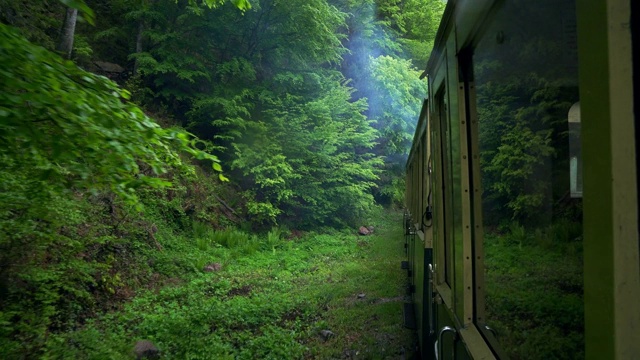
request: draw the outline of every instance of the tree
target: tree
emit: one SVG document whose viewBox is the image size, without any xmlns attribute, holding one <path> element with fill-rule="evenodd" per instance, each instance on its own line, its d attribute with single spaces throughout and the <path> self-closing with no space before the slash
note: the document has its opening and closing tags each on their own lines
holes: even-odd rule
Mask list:
<svg viewBox="0 0 640 360">
<path fill-rule="evenodd" d="M 395 0 L 379 0 L 379 16 L 388 26 L 396 32 L 398 36 L 398 40 L 402 45 L 406 57 L 413 60 L 414 64 L 424 67 L 429 57 L 446 3 L 446 1 L 438 0 L 407 0 L 403 1 Z"/>
<path fill-rule="evenodd" d="M 363 114 L 366 107 L 364 100 L 350 102 L 352 89 L 348 88 L 339 77 L 334 75 L 317 81 L 317 94 L 310 98 L 283 93 L 272 93 L 263 97 L 260 104 L 264 117 L 259 121 L 249 123 L 247 129 L 250 136 L 240 138 L 234 145 L 236 157 L 231 166 L 241 171 L 244 179 L 250 183 L 245 194 L 248 200 L 248 212 L 261 222 L 294 222 L 298 228 L 311 228 L 320 225 L 353 225 L 365 216 L 373 204 L 372 190 L 378 177 L 378 170 L 383 160 L 371 152 L 378 134 Z"/>
<path fill-rule="evenodd" d="M 377 198 L 379 202 L 401 205 L 404 200 L 404 167 L 410 148 L 423 99 L 427 96 L 427 83 L 419 78 L 420 72 L 413 67 L 410 60 L 404 60 L 388 56 L 381 56 L 371 60 L 369 71 L 371 82 L 371 87 L 369 101 L 370 105 L 369 116 L 376 120 L 376 127 L 380 134 L 378 147 L 376 152 L 385 156 L 385 167 L 378 185 Z"/>
<path fill-rule="evenodd" d="M 78 15 L 78 10 L 74 8 L 68 8 L 66 11 L 62 29 L 60 33 L 60 38 L 56 49 L 63 54 L 66 59 L 70 59 L 73 48 L 74 39 L 75 33 L 76 23 Z"/>
<path fill-rule="evenodd" d="M 38 183 L 39 179 L 46 179 L 50 185 L 61 189 L 75 187 L 90 189 L 109 189 L 131 201 L 136 199 L 134 189 L 143 185 L 164 186 L 167 182 L 157 177 L 166 171 L 167 166 L 179 167 L 188 172 L 189 167 L 179 158 L 178 151 L 184 151 L 198 158 L 219 162 L 216 157 L 196 148 L 197 140 L 185 132 L 174 129 L 162 129 L 136 106 L 125 102 L 130 95 L 106 79 L 84 71 L 41 48 L 31 44 L 4 25 L 0 25 L 3 47 L 0 53 L 0 60 L 7 68 L 1 75 L 0 110 L 0 138 L 3 144 L 0 155 L 9 161 L 5 171 L 29 174 Z"/>
<path fill-rule="evenodd" d="M 212 163 L 214 170 L 222 170 L 217 158 L 202 149 L 202 142 L 178 128 L 163 129 L 128 100 L 129 94 L 107 79 L 85 71 L 52 52 L 28 42 L 16 30 L 0 23 L 0 63 L 4 64 L 0 77 L 0 264 L 0 303 L 0 347 L 7 356 L 39 357 L 51 331 L 63 329 L 86 309 L 94 307 L 99 278 L 109 266 L 96 258 L 86 259 L 86 254 L 98 249 L 110 252 L 108 243 L 117 238 L 105 230 L 106 224 L 96 225 L 102 229 L 88 234 L 74 231 L 80 226 L 93 227 L 99 221 L 86 214 L 87 209 L 99 214 L 103 208 L 99 205 L 89 206 L 89 199 L 105 199 L 125 205 L 133 211 L 140 208 L 139 194 L 143 190 L 168 188 L 171 184 L 171 173 L 177 173 L 181 177 L 193 177 L 194 167 L 182 157 L 186 155 Z M 106 213 L 111 221 L 115 215 Z"/>
</svg>

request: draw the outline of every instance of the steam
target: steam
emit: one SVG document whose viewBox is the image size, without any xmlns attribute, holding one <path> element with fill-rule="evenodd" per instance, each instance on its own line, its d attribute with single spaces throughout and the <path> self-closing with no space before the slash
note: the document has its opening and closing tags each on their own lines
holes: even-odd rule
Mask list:
<svg viewBox="0 0 640 360">
<path fill-rule="evenodd" d="M 366 98 L 369 108 L 365 114 L 369 119 L 377 121 L 374 125 L 381 133 L 380 144 L 374 149 L 377 155 L 382 155 L 386 157 L 387 166 L 394 167 L 396 162 L 403 165 L 406 160 L 424 96 L 426 96 L 426 81 L 419 80 L 420 72 L 412 66 L 411 61 L 406 59 L 393 33 L 376 18 L 376 8 L 374 3 L 366 3 L 355 9 L 348 21 L 349 38 L 345 45 L 349 52 L 345 57 L 342 68 L 344 75 L 352 81 L 350 85 L 356 89 L 353 95 L 354 99 Z"/>
</svg>

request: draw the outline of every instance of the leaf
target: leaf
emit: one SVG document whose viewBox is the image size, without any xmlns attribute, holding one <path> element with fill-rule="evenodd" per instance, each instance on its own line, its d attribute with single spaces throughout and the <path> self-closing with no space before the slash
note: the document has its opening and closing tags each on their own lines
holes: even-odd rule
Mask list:
<svg viewBox="0 0 640 360">
<path fill-rule="evenodd" d="M 71 8 L 78 9 L 82 13 L 89 24 L 95 25 L 95 14 L 91 8 L 82 0 L 58 0 L 63 4 Z"/>
<path fill-rule="evenodd" d="M 251 9 L 251 5 L 249 1 L 247 0 L 232 0 L 232 3 L 239 9 L 243 11 L 249 10 Z"/>
<path fill-rule="evenodd" d="M 136 204 L 138 200 L 135 189 L 142 186 L 157 188 L 170 186 L 170 182 L 158 176 L 144 176 L 139 168 L 150 169 L 157 175 L 171 171 L 181 174 L 193 174 L 193 167 L 181 161 L 181 153 L 213 162 L 221 168 L 216 157 L 196 147 L 202 143 L 207 148 L 209 143 L 197 141 L 194 136 L 181 129 L 163 129 L 134 105 L 122 100 L 128 94 L 106 78 L 86 72 L 70 62 L 62 60 L 58 55 L 30 43 L 4 24 L 0 24 L 0 43 L 4 44 L 0 56 L 0 63 L 6 65 L 0 73 L 0 81 L 3 85 L 0 101 L 11 104 L 11 111 L 7 111 L 0 126 L 0 159 L 7 159 L 14 163 L 10 174 L 27 173 L 34 179 L 43 178 L 49 180 L 33 186 L 33 193 L 43 192 L 47 189 L 54 189 L 59 192 L 72 189 L 92 192 L 110 189 L 130 204 Z"/>
</svg>

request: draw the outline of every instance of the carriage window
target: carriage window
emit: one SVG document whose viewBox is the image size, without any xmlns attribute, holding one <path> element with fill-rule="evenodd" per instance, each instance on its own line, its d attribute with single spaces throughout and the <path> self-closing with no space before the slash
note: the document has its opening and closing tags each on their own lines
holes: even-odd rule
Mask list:
<svg viewBox="0 0 640 360">
<path fill-rule="evenodd" d="M 452 252 L 453 204 L 453 184 L 452 174 L 453 160 L 452 151 L 450 121 L 448 121 L 447 103 L 445 101 L 446 89 L 442 88 L 436 97 L 437 108 L 440 134 L 439 140 L 440 144 L 442 170 L 441 171 L 442 200 L 443 211 L 442 218 L 443 218 L 441 235 L 442 235 L 443 248 L 439 251 L 441 259 L 440 263 L 444 265 L 444 281 L 450 288 L 453 283 L 453 271 L 451 262 Z"/>
<path fill-rule="evenodd" d="M 584 356 L 582 288 L 582 186 L 579 126 L 575 0 L 505 0 L 475 48 L 473 58 L 473 83 L 475 88 L 478 130 L 473 136 L 479 147 L 480 175 L 482 212 L 475 215 L 482 218 L 483 230 L 476 238 L 482 239 L 485 256 L 484 282 L 485 313 L 477 315 L 476 322 L 493 349 L 513 359 L 578 359 Z"/>
</svg>

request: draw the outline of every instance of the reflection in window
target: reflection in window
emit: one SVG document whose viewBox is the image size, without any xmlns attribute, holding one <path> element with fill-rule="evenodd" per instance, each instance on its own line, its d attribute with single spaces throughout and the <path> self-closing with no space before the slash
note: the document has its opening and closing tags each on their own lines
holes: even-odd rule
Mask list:
<svg viewBox="0 0 640 360">
<path fill-rule="evenodd" d="M 580 136 L 581 132 L 580 103 L 576 102 L 571 108 L 568 115 L 569 136 L 570 152 L 570 190 L 572 198 L 582 198 L 582 162 Z"/>
<path fill-rule="evenodd" d="M 486 325 L 496 331 L 497 342 L 490 345 L 514 359 L 578 359 L 584 356 L 582 290 L 581 199 L 573 196 L 581 187 L 579 148 L 572 145 L 575 128 L 567 119 L 578 99 L 577 64 L 575 30 L 575 4 L 573 0 L 507 0 L 474 50 L 474 76 L 479 124 L 478 133 L 482 189 L 482 211 L 484 232 L 486 308 Z"/>
</svg>

